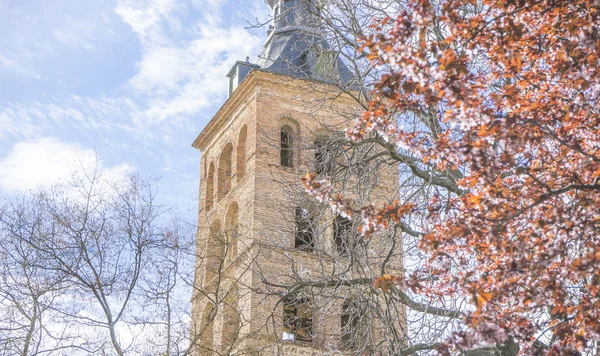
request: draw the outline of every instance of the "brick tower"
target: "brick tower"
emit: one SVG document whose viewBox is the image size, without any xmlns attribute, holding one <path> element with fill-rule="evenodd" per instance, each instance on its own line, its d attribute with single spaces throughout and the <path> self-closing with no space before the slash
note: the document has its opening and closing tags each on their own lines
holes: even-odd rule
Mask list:
<svg viewBox="0 0 600 356">
<path fill-rule="evenodd" d="M 283 354 L 287 355 L 340 353 L 351 342 L 343 325 L 355 323 L 358 318 L 345 312 L 344 298 L 298 294 L 291 298 L 290 287 L 304 280 L 324 280 L 336 274 L 335 270 L 345 265 L 345 278 L 352 278 L 346 235 L 352 228 L 352 222 L 333 215 L 304 194 L 299 178 L 309 170 L 332 178 L 335 160 L 327 157 L 327 140 L 334 132 L 340 132 L 359 111 L 356 102 L 348 95 L 341 94 L 337 82 L 351 87 L 352 75 L 319 34 L 316 17 L 318 9 L 308 0 L 268 0 L 274 15 L 274 26 L 269 31 L 264 51 L 256 63 L 236 62 L 229 74 L 229 97 L 193 143 L 201 153 L 196 275 L 193 301 L 191 337 L 195 352 L 201 355 Z M 380 168 L 374 175 L 377 187 L 366 194 L 359 192 L 360 182 L 340 181 L 350 197 L 361 195 L 373 200 L 393 197 L 398 180 L 396 170 Z M 373 341 L 384 331 L 374 323 L 366 332 Z M 378 263 L 378 248 L 375 241 L 369 249 L 374 265 Z M 397 269 L 402 267 L 401 255 L 393 255 L 390 260 Z M 403 314 L 396 318 L 402 324 Z"/>
</svg>

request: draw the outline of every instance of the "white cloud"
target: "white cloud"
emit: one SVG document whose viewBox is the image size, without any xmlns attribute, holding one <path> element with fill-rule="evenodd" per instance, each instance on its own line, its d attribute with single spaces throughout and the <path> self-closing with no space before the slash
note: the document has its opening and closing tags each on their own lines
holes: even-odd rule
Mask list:
<svg viewBox="0 0 600 356">
<path fill-rule="evenodd" d="M 41 77 L 31 69 L 27 68 L 15 59 L 4 56 L 0 53 L 0 70 L 4 70 L 9 71 L 16 74 L 35 78 L 40 79 Z"/>
<path fill-rule="evenodd" d="M 19 63 L 15 60 L 4 56 L 0 54 L 0 68 L 7 69 L 18 70 L 22 68 Z"/>
<path fill-rule="evenodd" d="M 90 173 L 96 168 L 101 173 L 105 181 L 116 182 L 126 177 L 134 169 L 127 164 L 121 164 L 111 167 L 104 167 L 103 163 L 92 149 L 84 148 L 76 144 L 62 141 L 51 137 L 20 142 L 14 145 L 6 156 L 0 159 L 0 189 L 7 191 L 22 191 L 45 187 L 68 181 L 75 176 L 84 172 Z"/>
<path fill-rule="evenodd" d="M 2 109 L 0 106 L 0 139 L 6 138 L 8 136 L 12 136 L 31 137 L 39 133 L 40 126 L 35 123 L 32 117 L 36 115 L 36 111 L 34 107 L 22 107 L 13 105 Z"/>
<path fill-rule="evenodd" d="M 92 1 L 70 0 L 34 1 L 0 0 L 0 30 L 3 34 L 0 38 L 0 51 L 4 56 L 17 60 L 21 67 L 29 70 L 33 69 L 43 78 L 37 78 L 48 80 L 61 84 L 64 77 L 55 71 L 56 67 L 61 70 L 66 69 L 61 67 L 60 60 L 68 56 L 71 64 L 76 62 L 72 60 L 73 56 L 85 55 L 89 52 L 112 45 L 112 41 L 118 36 L 111 27 L 110 19 L 119 19 L 111 9 L 117 0 L 96 0 Z"/>
<path fill-rule="evenodd" d="M 175 89 L 179 81 L 185 79 L 189 74 L 190 58 L 186 58 L 186 51 L 180 48 L 172 47 L 159 47 L 150 49 L 145 52 L 142 60 L 137 63 L 138 73 L 131 79 L 130 84 L 137 90 L 144 92 L 154 89 Z"/>
<path fill-rule="evenodd" d="M 136 64 L 138 71 L 129 82 L 132 89 L 147 100 L 147 108 L 133 117 L 137 126 L 154 125 L 167 121 L 178 123 L 221 100 L 226 94 L 227 82 L 225 75 L 236 60 L 242 60 L 249 56 L 253 58 L 259 51 L 262 39 L 250 33 L 241 26 L 222 26 L 221 0 L 196 0 L 191 4 L 195 7 L 201 8 L 202 16 L 185 36 L 178 32 L 179 26 L 175 26 L 178 36 L 173 36 L 174 24 L 181 23 L 180 14 L 169 0 L 154 0 L 153 5 L 143 9 L 140 3 L 127 0 L 120 3 L 116 10 L 140 37 L 143 48 L 142 59 Z M 146 13 L 148 18 L 144 20 L 138 17 Z M 192 38 L 185 41 L 185 37 Z"/>
<path fill-rule="evenodd" d="M 37 137 L 44 135 L 53 135 L 57 128 L 67 127 L 87 130 L 91 132 L 97 132 L 101 130 L 107 133 L 117 130 L 135 133 L 135 127 L 130 124 L 131 116 L 140 109 L 133 101 L 126 97 L 102 97 L 97 99 L 88 97 L 81 97 L 77 95 L 53 97 L 49 102 L 36 101 L 21 103 L 10 103 L 4 107 L 0 106 L 0 139 L 10 137 L 19 139 Z"/>
<path fill-rule="evenodd" d="M 141 44 L 142 57 L 136 64 L 137 72 L 130 78 L 124 78 L 125 85 L 117 96 L 104 95 L 97 97 L 57 95 L 44 102 L 13 103 L 0 108 L 0 138 L 7 137 L 21 138 L 54 135 L 57 127 L 72 127 L 87 130 L 111 132 L 119 130 L 147 140 L 160 139 L 167 142 L 179 132 L 199 130 L 198 124 L 207 119 L 203 114 L 199 121 L 198 115 L 205 109 L 223 101 L 226 95 L 227 83 L 225 75 L 236 60 L 242 60 L 249 56 L 253 59 L 260 50 L 262 38 L 248 32 L 240 24 L 222 25 L 222 0 L 196 0 L 185 2 L 170 0 L 118 0 L 114 12 L 131 27 Z M 92 36 L 96 25 L 83 21 L 78 22 L 66 15 L 64 26 L 54 32 L 54 36 L 65 45 L 82 47 L 93 51 Z M 195 10 L 200 10 L 199 16 L 191 23 L 186 23 Z M 4 61 L 14 67 L 15 63 L 0 56 L 0 68 Z"/>
<path fill-rule="evenodd" d="M 174 0 L 119 0 L 116 7 L 115 11 L 143 40 L 153 34 L 154 30 L 157 29 L 161 22 L 169 17 L 172 11 L 177 8 L 177 2 Z"/>
<path fill-rule="evenodd" d="M 96 28 L 91 22 L 83 20 L 74 20 L 71 16 L 66 15 L 62 16 L 64 20 L 61 27 L 54 29 L 53 34 L 54 38 L 60 42 L 72 48 L 82 48 L 90 52 L 95 50 L 95 46 L 92 44 L 93 38 L 93 34 Z"/>
<path fill-rule="evenodd" d="M 55 135 L 59 134 L 60 128 L 71 128 L 96 134 L 101 131 L 104 137 L 112 137 L 115 132 L 125 133 L 148 142 L 158 140 L 169 142 L 183 133 L 199 131 L 201 126 L 210 117 L 202 111 L 219 105 L 226 98 L 227 82 L 225 75 L 236 60 L 243 60 L 248 56 L 254 59 L 261 49 L 263 36 L 250 33 L 243 27 L 245 23 L 223 23 L 224 6 L 236 6 L 238 1 L 210 0 L 115 0 L 114 13 L 129 26 L 137 36 L 141 46 L 141 58 L 136 64 L 137 71 L 131 78 L 123 78 L 124 86 L 114 93 L 103 94 L 95 97 L 59 94 L 37 101 L 8 103 L 5 107 L 0 106 L 0 139 L 7 137 L 18 139 Z M 92 33 L 97 36 L 108 29 L 99 30 L 101 25 L 80 23 L 67 16 L 64 26 L 54 31 L 54 36 L 65 45 L 82 47 L 93 51 Z M 0 67 L 9 65 L 15 67 L 15 61 L 0 57 Z M 81 26 L 81 31 L 67 30 Z"/>
<path fill-rule="evenodd" d="M 148 119 L 158 121 L 181 115 L 191 115 L 214 103 L 225 95 L 227 86 L 225 75 L 236 60 L 242 60 L 247 56 L 252 55 L 260 43 L 259 39 L 249 34 L 241 28 L 217 29 L 202 28 L 200 37 L 192 41 L 184 47 L 172 48 L 159 47 L 147 50 L 142 59 L 138 64 L 139 72 L 130 82 L 137 91 L 152 98 L 149 102 L 149 106 L 144 116 Z"/>
</svg>

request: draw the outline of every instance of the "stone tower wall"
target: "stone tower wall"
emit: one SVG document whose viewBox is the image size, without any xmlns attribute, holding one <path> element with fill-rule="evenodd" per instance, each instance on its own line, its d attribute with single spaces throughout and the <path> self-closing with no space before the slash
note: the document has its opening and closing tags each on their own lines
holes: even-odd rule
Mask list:
<svg viewBox="0 0 600 356">
<path fill-rule="evenodd" d="M 211 305 L 216 289 L 223 291 L 228 304 L 234 303 L 239 312 L 242 326 L 236 352 L 295 355 L 324 354 L 339 345 L 339 319 L 330 315 L 341 315 L 341 301 L 329 303 L 325 310 L 315 310 L 313 317 L 316 342 L 312 344 L 297 342 L 281 343 L 283 307 L 275 290 L 263 282 L 285 283 L 293 281 L 288 276 L 296 271 L 317 277 L 328 276 L 334 268 L 332 257 L 335 251 L 330 213 L 325 212 L 319 220 L 318 251 L 313 253 L 294 250 L 294 206 L 310 203 L 301 186 L 300 177 L 310 168 L 315 155 L 310 148 L 316 137 L 349 124 L 346 120 L 358 112 L 352 100 L 337 93 L 326 85 L 255 70 L 251 72 L 216 115 L 193 145 L 202 151 L 201 161 L 197 248 L 196 285 L 197 289 L 193 302 L 193 332 L 200 333 L 206 330 L 207 305 Z M 247 131 L 245 155 L 245 172 L 242 179 L 234 169 L 230 192 L 219 197 L 217 180 L 221 155 L 231 142 L 233 149 L 232 162 L 238 162 L 237 136 L 244 125 Z M 224 260 L 216 271 L 211 271 L 211 262 L 222 253 L 210 232 L 216 221 L 227 231 L 228 212 L 233 204 L 238 205 L 237 255 Z M 212 337 L 201 337 L 204 348 L 228 352 L 223 344 L 232 327 L 228 321 L 226 308 L 217 308 L 217 314 L 211 315 Z M 380 201 L 394 196 L 398 175 L 395 167 L 387 167 L 378 173 L 379 185 L 369 196 L 374 201 Z M 294 131 L 293 167 L 281 167 L 279 152 L 279 136 L 282 125 L 290 126 Z M 206 209 L 208 173 L 211 161 L 215 168 L 212 208 Z M 373 263 L 376 267 L 382 257 L 378 254 L 376 236 L 372 253 Z M 402 257 L 396 254 L 391 263 L 401 269 Z M 350 190 L 349 197 L 354 197 L 361 193 Z M 218 282 L 212 283 L 206 277 L 211 275 Z M 201 347 L 200 353 L 215 355 L 219 353 L 203 352 Z M 373 277 L 379 272 L 373 269 Z"/>
</svg>

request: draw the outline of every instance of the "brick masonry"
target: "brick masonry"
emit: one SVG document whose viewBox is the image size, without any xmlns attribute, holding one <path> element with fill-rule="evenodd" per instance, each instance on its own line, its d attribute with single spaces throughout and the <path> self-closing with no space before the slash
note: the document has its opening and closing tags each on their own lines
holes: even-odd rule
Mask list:
<svg viewBox="0 0 600 356">
<path fill-rule="evenodd" d="M 331 213 L 323 212 L 321 234 L 316 238 L 320 253 L 299 252 L 294 250 L 294 208 L 303 195 L 299 178 L 309 169 L 314 156 L 301 148 L 309 147 L 316 137 L 348 125 L 348 120 L 359 113 L 355 102 L 349 96 L 341 95 L 331 86 L 253 69 L 233 93 L 194 142 L 193 146 L 201 151 L 195 292 L 192 303 L 192 340 L 197 343 L 196 351 L 203 355 L 234 354 L 268 354 L 307 355 L 328 354 L 339 345 L 339 333 L 331 332 L 339 327 L 339 317 L 326 317 L 314 311 L 316 342 L 309 346 L 298 342 L 281 342 L 282 306 L 277 296 L 269 295 L 270 290 L 261 283 L 263 279 L 282 282 L 288 281 L 292 263 L 303 273 L 324 275 L 333 268 L 327 253 L 335 250 L 332 236 Z M 379 182 L 370 197 L 375 201 L 394 197 L 398 180 L 397 168 L 389 166 L 378 174 Z M 285 125 L 293 130 L 293 168 L 281 167 L 279 152 L 280 128 Z M 341 301 L 330 304 L 327 315 L 341 315 Z M 381 259 L 374 241 L 372 255 L 374 266 Z M 218 181 L 229 168 L 231 172 L 230 184 Z M 400 269 L 403 257 L 395 255 L 392 262 Z M 212 177 L 209 173 L 211 165 L 215 168 Z M 361 193 L 349 191 L 350 196 Z M 404 319 L 400 314 L 398 323 Z"/>
</svg>

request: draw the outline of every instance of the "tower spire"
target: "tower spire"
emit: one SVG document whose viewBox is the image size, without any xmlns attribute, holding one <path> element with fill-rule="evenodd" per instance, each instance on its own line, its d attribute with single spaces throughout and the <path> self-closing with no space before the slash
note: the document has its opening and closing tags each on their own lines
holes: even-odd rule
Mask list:
<svg viewBox="0 0 600 356">
<path fill-rule="evenodd" d="M 267 0 L 273 12 L 273 27 L 269 29 L 268 35 L 264 45 L 264 49 L 257 62 L 262 69 L 273 72 L 300 78 L 308 78 L 345 83 L 349 82 L 352 77 L 349 70 L 334 51 L 332 51 L 322 32 L 321 25 L 320 8 L 317 0 Z"/>
<path fill-rule="evenodd" d="M 295 30 L 307 31 L 313 33 L 318 32 L 319 22 L 319 7 L 316 5 L 314 0 L 273 0 L 269 2 L 273 12 L 274 26 L 274 30 L 280 30 L 289 29 L 293 26 Z"/>
</svg>

